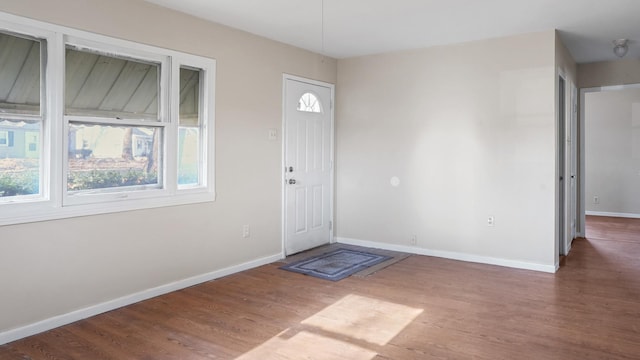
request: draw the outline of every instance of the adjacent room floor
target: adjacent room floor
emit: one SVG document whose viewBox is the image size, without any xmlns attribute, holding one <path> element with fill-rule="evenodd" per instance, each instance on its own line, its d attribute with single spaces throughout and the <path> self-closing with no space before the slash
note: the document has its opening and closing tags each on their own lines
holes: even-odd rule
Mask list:
<svg viewBox="0 0 640 360">
<path fill-rule="evenodd" d="M 550 274 L 421 256 L 411 256 L 366 276 L 353 276 L 336 283 L 277 269 L 282 263 L 275 263 L 145 301 L 0 347 L 0 359 L 358 359 L 638 359 L 640 349 L 640 219 L 588 217 L 587 239 L 576 239 L 563 267 L 555 274 Z"/>
</svg>

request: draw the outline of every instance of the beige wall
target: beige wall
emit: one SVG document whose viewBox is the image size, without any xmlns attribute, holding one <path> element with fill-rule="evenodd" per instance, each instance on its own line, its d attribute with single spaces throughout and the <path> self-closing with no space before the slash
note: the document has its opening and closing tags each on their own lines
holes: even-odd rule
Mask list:
<svg viewBox="0 0 640 360">
<path fill-rule="evenodd" d="M 640 83 L 640 59 L 627 58 L 621 60 L 601 62 L 581 64 L 578 65 L 579 88 L 586 88 Z"/>
<path fill-rule="evenodd" d="M 586 196 L 586 208 L 587 212 L 607 213 L 611 215 L 622 214 L 635 216 L 640 214 L 640 188 L 638 184 L 640 180 L 640 88 L 601 92 L 585 93 L 585 141 L 587 145 L 585 150 Z M 599 203 L 594 203 L 594 196 L 598 196 Z"/>
<path fill-rule="evenodd" d="M 577 86 L 577 78 L 578 66 L 574 60 L 572 56 L 566 47 L 563 43 L 557 31 L 556 32 L 555 39 L 555 43 L 556 51 L 555 49 L 556 59 L 556 66 L 559 72 L 564 75 L 566 79 Z"/>
<path fill-rule="evenodd" d="M 141 1 L 119 0 L 3 0 L 0 4 L 1 11 L 80 29 L 217 59 L 216 108 L 216 202 L 212 203 L 138 211 L 11 226 L 0 227 L 0 332 L 154 287 L 253 260 L 281 253 L 281 142 L 267 140 L 267 128 L 281 128 L 282 76 L 284 72 L 332 83 L 336 82 L 336 61 L 305 51 L 158 7 Z M 251 238 L 241 239 L 242 224 L 251 225 Z"/>
<path fill-rule="evenodd" d="M 539 265 L 553 268 L 556 262 L 555 243 L 556 138 L 555 133 L 555 31 L 418 50 L 338 60 L 337 109 L 337 237 L 369 241 L 382 244 L 409 246 L 412 234 L 417 235 L 417 248 L 480 260 L 499 259 L 517 266 Z M 401 179 L 398 188 L 389 184 L 393 175 Z M 488 216 L 495 216 L 495 227 L 486 226 Z"/>
</svg>

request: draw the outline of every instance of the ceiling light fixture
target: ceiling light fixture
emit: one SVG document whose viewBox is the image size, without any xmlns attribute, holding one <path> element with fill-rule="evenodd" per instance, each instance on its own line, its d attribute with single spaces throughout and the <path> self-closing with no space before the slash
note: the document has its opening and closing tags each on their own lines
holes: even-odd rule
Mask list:
<svg viewBox="0 0 640 360">
<path fill-rule="evenodd" d="M 619 39 L 613 41 L 614 46 L 613 51 L 615 55 L 621 58 L 625 56 L 628 50 L 628 39 Z"/>
</svg>

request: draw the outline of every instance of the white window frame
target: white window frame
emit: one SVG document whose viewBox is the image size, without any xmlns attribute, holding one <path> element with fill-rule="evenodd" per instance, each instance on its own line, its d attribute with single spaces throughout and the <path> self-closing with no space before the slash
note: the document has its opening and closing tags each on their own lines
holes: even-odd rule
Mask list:
<svg viewBox="0 0 640 360">
<path fill-rule="evenodd" d="M 206 116 L 206 114 L 213 112 L 212 103 L 205 100 L 213 96 L 214 91 L 213 84 L 215 84 L 215 71 L 201 58 L 196 58 L 183 53 L 181 56 L 174 56 L 172 67 L 172 88 L 180 88 L 180 67 L 187 67 L 201 70 L 200 87 L 199 120 L 200 118 L 200 141 L 201 147 L 200 152 L 200 159 L 205 159 L 208 153 L 214 150 L 210 148 L 214 145 L 214 127 L 210 116 Z M 205 167 L 199 166 L 199 178 L 201 183 L 205 184 L 214 179 L 214 171 L 213 167 Z M 171 117 L 176 120 L 177 128 L 179 128 L 180 109 L 179 96 L 173 96 L 171 106 L 172 111 Z M 178 187 L 179 191 L 187 193 L 194 192 L 202 185 L 195 185 L 191 184 L 181 186 L 177 185 L 177 170 L 170 175 L 176 177 L 174 182 Z M 169 156 L 174 156 L 175 158 L 171 159 L 178 167 L 178 145 L 177 136 L 174 138 L 173 151 L 169 152 Z"/>
<path fill-rule="evenodd" d="M 56 103 L 54 99 L 56 96 L 54 84 L 55 71 L 53 71 L 52 59 L 55 59 L 55 53 L 56 33 L 29 20 L 21 18 L 0 13 L 0 30 L 9 33 L 44 40 L 47 45 L 42 49 L 46 52 L 43 57 L 45 63 L 41 65 L 41 82 L 40 111 L 39 115 L 19 114 L 3 114 L 3 117 L 13 120 L 38 120 L 41 124 L 40 141 L 39 194 L 21 196 L 14 198 L 0 198 L 0 225 L 27 222 L 20 219 L 30 216 L 30 212 L 38 213 L 43 211 L 35 208 L 50 208 L 55 200 L 49 186 L 45 185 L 50 183 L 55 171 L 51 166 L 53 160 L 51 149 L 55 147 L 57 138 L 54 134 L 55 130 L 52 126 Z"/>
<path fill-rule="evenodd" d="M 0 147 L 8 147 L 9 145 L 9 132 L 4 130 L 0 130 L 0 139 L 4 139 L 5 140 L 4 143 L 0 142 Z"/>
<path fill-rule="evenodd" d="M 129 118 L 119 119 L 94 116 L 64 115 L 63 148 L 68 149 L 69 141 L 68 134 L 71 123 L 75 122 L 111 125 L 134 126 L 149 126 L 161 129 L 162 137 L 160 152 L 164 155 L 169 152 L 170 147 L 164 145 L 173 136 L 171 119 L 169 115 L 170 93 L 170 57 L 151 52 L 129 48 L 105 42 L 99 42 L 66 35 L 64 47 L 71 46 L 80 51 L 84 51 L 111 56 L 159 64 L 158 114 L 156 120 L 133 119 Z M 168 174 L 166 156 L 162 156 L 162 165 L 159 169 L 158 177 L 160 188 L 148 186 L 98 189 L 69 192 L 67 188 L 68 178 L 68 152 L 64 150 L 63 155 L 63 206 L 99 203 L 125 200 L 144 199 L 171 195 L 175 193 L 166 178 Z"/>
<path fill-rule="evenodd" d="M 43 76 L 45 100 L 41 105 L 43 124 L 40 137 L 41 161 L 41 195 L 36 197 L 24 196 L 0 200 L 0 226 L 4 225 L 151 208 L 215 201 L 214 140 L 215 116 L 215 83 L 216 61 L 212 59 L 63 27 L 0 12 L 0 30 L 46 40 L 46 62 Z M 109 55 L 127 57 L 160 64 L 159 121 L 127 120 L 119 124 L 162 127 L 162 174 L 157 176 L 162 179 L 163 188 L 138 190 L 112 188 L 108 191 L 82 191 L 71 194 L 67 192 L 68 154 L 68 129 L 70 121 L 110 123 L 113 119 L 68 115 L 64 115 L 65 71 L 65 45 L 72 45 L 81 49 L 89 49 Z M 177 185 L 177 141 L 179 121 L 179 70 L 181 66 L 202 69 L 200 102 L 201 138 L 202 142 L 199 167 L 201 184 L 184 187 Z"/>
</svg>

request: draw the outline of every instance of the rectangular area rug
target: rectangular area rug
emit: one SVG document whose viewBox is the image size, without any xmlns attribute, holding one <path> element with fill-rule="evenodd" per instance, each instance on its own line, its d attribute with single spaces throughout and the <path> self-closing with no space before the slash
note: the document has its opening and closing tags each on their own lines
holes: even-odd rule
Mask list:
<svg viewBox="0 0 640 360">
<path fill-rule="evenodd" d="M 341 248 L 321 255 L 314 256 L 280 267 L 282 269 L 333 281 L 337 281 L 345 278 L 357 272 L 390 259 L 393 257 L 360 251 Z"/>
</svg>

